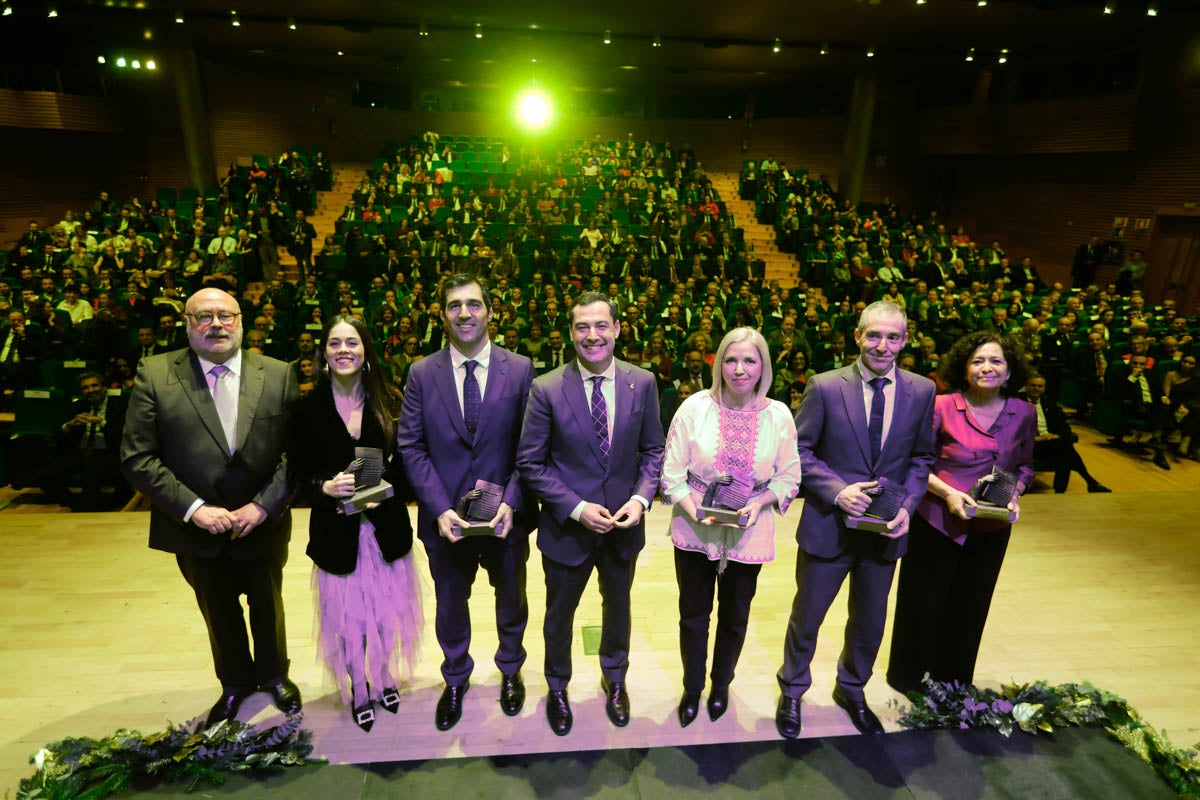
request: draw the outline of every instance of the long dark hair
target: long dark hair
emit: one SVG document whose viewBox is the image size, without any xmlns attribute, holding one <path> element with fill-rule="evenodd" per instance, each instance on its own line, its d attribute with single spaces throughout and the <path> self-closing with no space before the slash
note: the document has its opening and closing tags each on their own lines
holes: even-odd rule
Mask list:
<svg viewBox="0 0 1200 800">
<path fill-rule="evenodd" d="M 344 323 L 353 327 L 364 346 L 364 363 L 362 374 L 366 406 L 375 417 L 384 434 L 385 447 L 390 454 L 395 449 L 396 425 L 399 416 L 400 398 L 399 392 L 385 377 L 369 330 L 363 322 L 356 317 L 336 314 L 327 321 L 322 332 L 322 346 L 317 350 L 315 362 L 314 377 L 316 385 L 329 381 L 325 345 L 332 327 Z"/>
</svg>

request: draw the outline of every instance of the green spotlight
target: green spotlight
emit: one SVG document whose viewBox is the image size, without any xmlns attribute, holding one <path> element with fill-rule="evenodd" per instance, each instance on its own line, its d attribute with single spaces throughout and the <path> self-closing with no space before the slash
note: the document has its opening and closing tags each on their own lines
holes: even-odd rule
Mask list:
<svg viewBox="0 0 1200 800">
<path fill-rule="evenodd" d="M 534 131 L 546 127 L 550 121 L 553 114 L 552 104 L 549 97 L 542 91 L 535 89 L 531 89 L 523 92 L 518 96 L 516 104 L 516 111 L 518 119 L 523 126 Z"/>
</svg>

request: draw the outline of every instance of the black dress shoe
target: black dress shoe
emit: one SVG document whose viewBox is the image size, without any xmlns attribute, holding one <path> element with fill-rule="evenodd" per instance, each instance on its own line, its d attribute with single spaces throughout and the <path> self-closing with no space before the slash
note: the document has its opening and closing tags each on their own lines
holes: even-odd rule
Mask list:
<svg viewBox="0 0 1200 800">
<path fill-rule="evenodd" d="M 511 717 L 519 714 L 523 707 L 526 697 L 526 690 L 521 676 L 518 672 L 511 675 L 503 674 L 499 698 L 499 704 L 504 714 Z"/>
<path fill-rule="evenodd" d="M 854 700 L 845 693 L 840 686 L 835 686 L 832 696 L 835 703 L 847 712 L 854 726 L 862 734 L 880 734 L 884 733 L 883 727 L 877 716 L 873 713 L 864 700 Z"/>
<path fill-rule="evenodd" d="M 298 713 L 301 709 L 302 704 L 300 691 L 296 685 L 285 676 L 264 683 L 262 689 L 271 695 L 273 704 L 281 711 L 288 715 Z"/>
<path fill-rule="evenodd" d="M 553 732 L 559 736 L 565 736 L 570 732 L 573 722 L 573 717 L 568 698 L 566 689 L 558 690 L 551 689 L 547 695 L 546 717 Z"/>
<path fill-rule="evenodd" d="M 728 687 L 713 687 L 707 701 L 707 709 L 710 720 L 715 722 L 727 711 L 729 700 Z"/>
<path fill-rule="evenodd" d="M 698 714 L 698 709 L 700 696 L 699 693 L 691 693 L 685 692 L 682 696 L 678 708 L 678 717 L 681 727 L 686 728 L 695 720 Z"/>
<path fill-rule="evenodd" d="M 1160 450 L 1156 450 L 1153 459 L 1154 465 L 1164 470 L 1171 471 L 1171 466 L 1167 460 L 1164 451 Z"/>
<path fill-rule="evenodd" d="M 1112 490 L 1098 482 L 1088 485 L 1087 491 L 1090 493 L 1111 493 Z"/>
<path fill-rule="evenodd" d="M 373 704 L 370 699 L 368 687 L 368 695 L 364 704 L 360 705 L 356 704 L 353 690 L 352 688 L 351 707 L 351 713 L 354 723 L 365 732 L 369 732 L 374 724 L 375 718 Z"/>
<path fill-rule="evenodd" d="M 446 686 L 437 704 L 435 721 L 438 730 L 447 731 L 456 725 L 461 718 L 463 699 L 469 687 L 469 682 L 454 686 Z"/>
<path fill-rule="evenodd" d="M 240 688 L 226 688 L 221 696 L 211 709 L 205 724 L 206 728 L 211 727 L 224 720 L 229 721 L 235 720 L 241 704 L 254 693 L 254 689 Z"/>
<path fill-rule="evenodd" d="M 610 681 L 602 677 L 601 686 L 606 695 L 605 709 L 608 717 L 613 724 L 618 727 L 625 727 L 630 721 L 630 701 L 623 681 Z"/>
<path fill-rule="evenodd" d="M 381 694 L 380 704 L 383 709 L 393 714 L 397 714 L 400 704 L 400 697 L 397 688 L 384 688 Z"/>
<path fill-rule="evenodd" d="M 794 739 L 798 738 L 802 729 L 801 710 L 801 699 L 781 694 L 775 718 L 777 730 L 782 737 L 789 739 Z"/>
</svg>

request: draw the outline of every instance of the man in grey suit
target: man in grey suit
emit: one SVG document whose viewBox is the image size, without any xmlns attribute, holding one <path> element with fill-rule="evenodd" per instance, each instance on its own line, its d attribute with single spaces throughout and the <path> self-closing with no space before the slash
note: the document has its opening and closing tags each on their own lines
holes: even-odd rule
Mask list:
<svg viewBox="0 0 1200 800">
<path fill-rule="evenodd" d="M 533 381 L 516 459 L 520 474 L 541 500 L 537 542 L 542 555 L 547 591 L 545 622 L 545 674 L 549 688 L 546 715 L 554 734 L 566 736 L 574 722 L 566 691 L 572 673 L 571 648 L 574 613 L 594 568 L 603 602 L 602 634 L 599 652 L 607 716 L 619 728 L 629 722 L 629 699 L 625 686 L 631 626 L 630 593 L 637 555 L 646 543 L 643 516 L 655 494 L 665 452 L 655 377 L 650 373 L 613 357 L 618 326 L 616 306 L 603 294 L 585 291 L 570 310 L 570 327 L 577 358 Z"/>
<path fill-rule="evenodd" d="M 897 560 L 906 550 L 909 518 L 926 489 L 928 474 L 935 458 L 932 416 L 936 388 L 930 379 L 896 369 L 896 359 L 908 339 L 905 311 L 889 301 L 878 301 L 862 311 L 854 336 L 862 354 L 853 365 L 820 374 L 809 380 L 796 416 L 805 501 L 798 530 L 797 589 L 788 625 L 783 664 L 777 675 L 782 692 L 776 715 L 777 730 L 786 738 L 797 738 L 801 730 L 800 698 L 812 684 L 810 667 L 819 629 L 846 576 L 850 579 L 849 615 L 833 698 L 849 715 L 860 733 L 883 733 L 879 720 L 865 703 L 864 688 L 871 675 L 884 629 L 888 596 Z M 898 485 L 904 494 L 901 507 L 881 534 L 847 527 L 846 517 L 863 515 L 873 498 L 868 493 L 884 480 Z"/>
<path fill-rule="evenodd" d="M 285 409 L 298 395 L 296 379 L 286 363 L 241 350 L 242 328 L 238 302 L 223 290 L 210 288 L 197 291 L 186 303 L 188 348 L 143 358 L 132 393 L 121 450 L 122 470 L 133 486 L 152 502 L 149 546 L 175 554 L 181 572 L 193 590 L 207 626 L 215 667 L 223 692 L 207 718 L 207 725 L 234 719 L 242 702 L 260 688 L 270 693 L 275 704 L 289 714 L 301 709 L 300 690 L 289 680 L 281 585 L 291 526 L 284 446 Z M 251 655 L 245 618 L 238 598 L 246 594 L 255 653 Z"/>
<path fill-rule="evenodd" d="M 534 372 L 530 359 L 489 343 L 487 326 L 492 316 L 492 301 L 486 282 L 462 273 L 448 276 L 437 290 L 443 323 L 450 346 L 412 364 L 397 430 L 398 449 L 419 504 L 418 533 L 425 547 L 436 591 L 436 634 L 444 656 L 441 670 L 446 685 L 436 710 L 435 723 L 439 730 L 448 730 L 458 722 L 474 665 L 470 654 L 471 622 L 468 602 L 479 566 L 483 566 L 496 593 L 496 622 L 499 641 L 495 661 L 502 675 L 499 703 L 505 715 L 516 716 L 524 705 L 525 689 L 520 672 L 526 657 L 523 639 L 528 617 L 526 578 L 530 530 L 536 526 L 536 500 L 519 484 L 515 464 L 517 443 Z M 493 520 L 496 535 L 463 537 L 460 530 L 468 524 L 456 512 L 457 501 L 481 479 L 503 487 L 503 499 Z"/>
</svg>

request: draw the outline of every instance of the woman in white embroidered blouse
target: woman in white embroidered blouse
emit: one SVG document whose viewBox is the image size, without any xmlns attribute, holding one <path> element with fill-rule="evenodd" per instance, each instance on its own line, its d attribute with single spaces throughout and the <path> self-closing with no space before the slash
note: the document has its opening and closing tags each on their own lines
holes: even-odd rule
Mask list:
<svg viewBox="0 0 1200 800">
<path fill-rule="evenodd" d="M 745 327 L 732 330 L 720 343 L 713 363 L 713 388 L 690 396 L 679 408 L 669 430 L 661 489 L 666 502 L 675 505 L 669 531 L 675 548 L 676 575 L 680 593 L 680 640 L 684 671 L 684 692 L 677 710 L 681 726 L 687 727 L 697 716 L 700 694 L 704 687 L 711 613 L 716 593 L 718 606 L 708 711 L 711 720 L 717 720 L 728 708 L 728 688 L 744 641 L 750 609 L 762 564 L 774 558 L 774 508 L 782 514 L 797 495 L 801 474 L 794 421 L 786 405 L 767 398 L 773 380 L 768 346 L 759 331 Z M 700 508 L 710 485 L 731 476 L 730 495 L 739 495 L 737 511 L 747 519 L 744 527 L 720 525 Z"/>
</svg>

